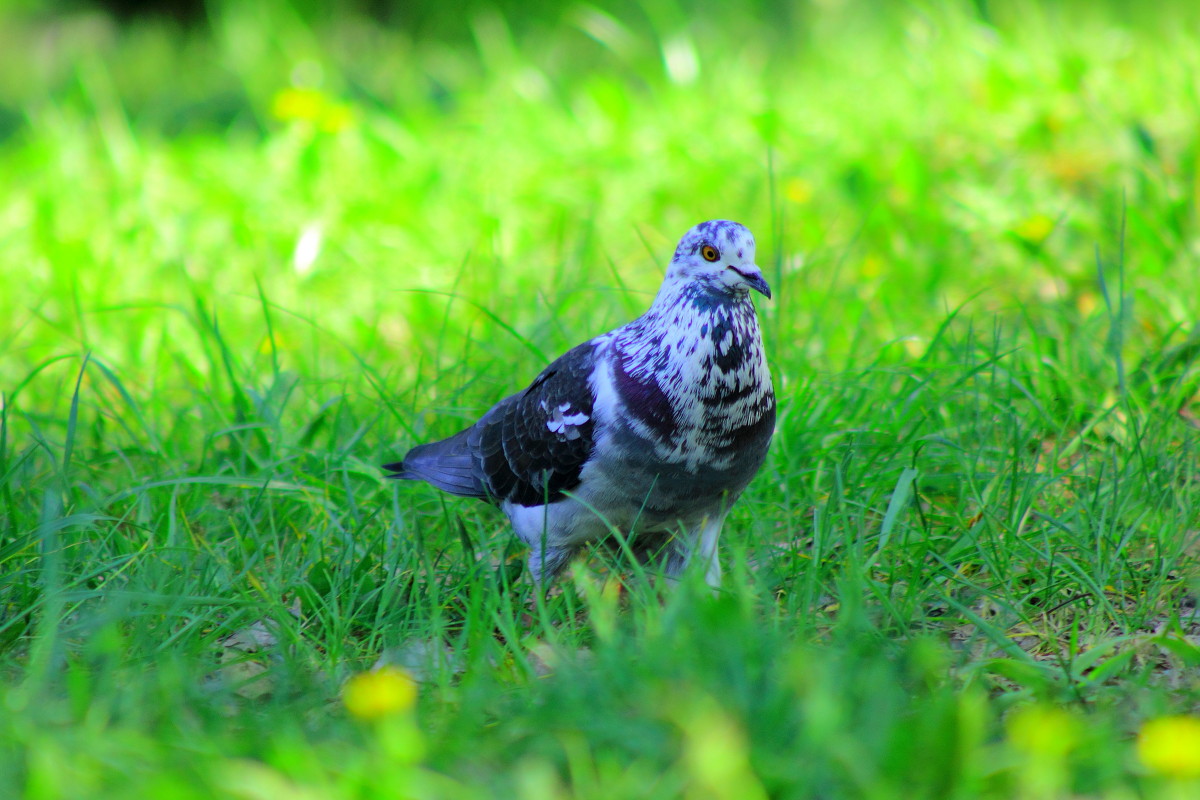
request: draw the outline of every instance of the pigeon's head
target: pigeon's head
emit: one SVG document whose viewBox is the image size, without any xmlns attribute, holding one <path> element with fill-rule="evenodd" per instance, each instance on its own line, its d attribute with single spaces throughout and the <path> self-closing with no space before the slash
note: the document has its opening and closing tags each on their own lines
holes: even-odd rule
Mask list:
<svg viewBox="0 0 1200 800">
<path fill-rule="evenodd" d="M 744 296 L 751 288 L 770 298 L 771 291 L 755 261 L 755 240 L 750 231 L 740 223 L 724 220 L 713 220 L 698 224 L 683 236 L 674 254 L 666 276 L 667 282 L 676 281 L 692 284 L 699 283 L 712 290 Z"/>
</svg>

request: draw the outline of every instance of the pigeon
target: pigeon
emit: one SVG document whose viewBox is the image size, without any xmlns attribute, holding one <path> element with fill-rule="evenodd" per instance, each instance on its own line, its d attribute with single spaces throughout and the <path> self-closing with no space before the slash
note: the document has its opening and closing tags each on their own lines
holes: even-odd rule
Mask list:
<svg viewBox="0 0 1200 800">
<path fill-rule="evenodd" d="M 480 498 L 505 512 L 516 536 L 530 548 L 527 569 L 537 586 L 553 580 L 583 546 L 621 531 L 640 557 L 654 557 L 669 579 L 678 579 L 693 559 L 703 563 L 708 585 L 719 588 L 721 572 L 716 545 L 728 510 L 764 463 L 775 425 L 776 403 L 751 290 L 771 299 L 771 291 L 755 261 L 755 241 L 749 229 L 734 221 L 714 220 L 695 225 L 679 241 L 661 287 L 648 310 L 635 320 L 572 348 L 544 369 L 527 388 L 500 401 L 469 427 L 446 439 L 413 447 L 399 462 L 384 465 L 391 478 L 424 481 L 455 496 Z"/>
</svg>

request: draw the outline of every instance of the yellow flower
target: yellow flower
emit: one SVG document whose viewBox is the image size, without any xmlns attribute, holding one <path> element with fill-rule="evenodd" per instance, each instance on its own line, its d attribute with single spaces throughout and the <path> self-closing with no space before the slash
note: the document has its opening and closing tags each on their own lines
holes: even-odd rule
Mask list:
<svg viewBox="0 0 1200 800">
<path fill-rule="evenodd" d="M 1079 722 L 1075 716 L 1062 709 L 1045 706 L 1030 706 L 1014 711 L 1009 717 L 1006 724 L 1009 741 L 1014 748 L 1025 753 L 1039 757 L 1062 757 L 1074 747 L 1078 738 Z"/>
<path fill-rule="evenodd" d="M 1097 306 L 1098 302 L 1096 294 L 1086 291 L 1082 291 L 1076 298 L 1076 304 L 1079 311 L 1085 315 L 1091 314 Z"/>
<path fill-rule="evenodd" d="M 863 278 L 872 278 L 877 277 L 882 273 L 884 266 L 884 262 L 882 258 L 869 252 L 864 258 L 860 266 L 860 273 Z"/>
<path fill-rule="evenodd" d="M 415 703 L 417 695 L 417 684 L 408 673 L 396 667 L 386 666 L 375 670 L 357 674 L 348 680 L 343 689 L 343 703 L 351 715 L 359 719 L 369 721 L 379 719 L 409 710 Z"/>
<path fill-rule="evenodd" d="M 787 180 L 784 186 L 784 193 L 786 198 L 792 202 L 803 205 L 808 203 L 812 200 L 814 193 L 814 188 L 810 182 L 801 178 L 794 178 Z"/>
<path fill-rule="evenodd" d="M 292 87 L 281 90 L 274 95 L 271 106 L 271 115 L 282 122 L 302 121 L 314 124 L 324 132 L 335 133 L 350 126 L 354 120 L 354 112 L 350 106 L 335 100 L 325 93 L 317 89 Z"/>
<path fill-rule="evenodd" d="M 300 88 L 286 88 L 276 93 L 272 101 L 271 110 L 272 116 L 282 121 L 301 120 L 315 121 L 321 117 L 328 102 L 324 93 L 316 89 Z"/>
<path fill-rule="evenodd" d="M 1033 245 L 1039 245 L 1047 239 L 1055 228 L 1055 220 L 1044 214 L 1035 214 L 1017 223 L 1013 231 L 1018 236 Z"/>
<path fill-rule="evenodd" d="M 1200 717 L 1180 715 L 1151 720 L 1145 723 L 1139 735 L 1136 747 L 1139 760 L 1153 772 L 1177 778 L 1200 778 Z"/>
</svg>

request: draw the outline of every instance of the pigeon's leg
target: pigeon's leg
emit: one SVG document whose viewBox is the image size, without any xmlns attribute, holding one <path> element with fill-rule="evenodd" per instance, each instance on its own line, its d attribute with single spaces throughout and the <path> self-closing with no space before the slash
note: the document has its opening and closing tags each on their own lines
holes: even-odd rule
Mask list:
<svg viewBox="0 0 1200 800">
<path fill-rule="evenodd" d="M 720 588 L 722 573 L 719 557 L 718 544 L 726 513 L 723 511 L 706 518 L 700 526 L 699 545 L 696 554 L 705 568 L 706 583 L 714 590 Z"/>
<path fill-rule="evenodd" d="M 538 542 L 531 550 L 528 560 L 528 569 L 534 583 L 540 587 L 548 586 L 569 563 L 576 551 L 575 547 L 552 547 Z"/>
<path fill-rule="evenodd" d="M 503 510 L 509 515 L 516 537 L 530 548 L 527 563 L 529 574 L 536 585 L 545 589 L 568 564 L 580 545 L 572 535 L 572 521 L 569 515 L 564 516 L 562 505 L 549 504 L 541 506 L 506 506 Z"/>
<path fill-rule="evenodd" d="M 703 517 L 697 525 L 675 537 L 672 541 L 665 562 L 665 575 L 676 581 L 692 560 L 697 560 L 704 566 L 707 585 L 714 589 L 719 588 L 721 581 L 721 570 L 718 551 L 718 544 L 726 513 L 723 511 Z"/>
</svg>

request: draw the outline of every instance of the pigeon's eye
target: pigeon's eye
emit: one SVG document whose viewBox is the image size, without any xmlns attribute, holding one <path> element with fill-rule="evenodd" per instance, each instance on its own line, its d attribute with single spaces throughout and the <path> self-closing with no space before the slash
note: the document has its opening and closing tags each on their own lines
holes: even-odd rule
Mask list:
<svg viewBox="0 0 1200 800">
<path fill-rule="evenodd" d="M 717 261 L 720 257 L 719 251 L 714 247 L 710 245 L 703 245 L 700 251 L 702 256 L 706 261 L 713 262 Z"/>
</svg>

